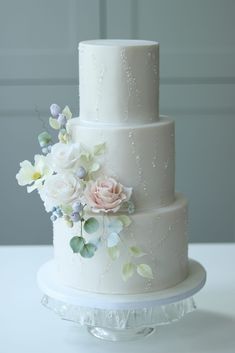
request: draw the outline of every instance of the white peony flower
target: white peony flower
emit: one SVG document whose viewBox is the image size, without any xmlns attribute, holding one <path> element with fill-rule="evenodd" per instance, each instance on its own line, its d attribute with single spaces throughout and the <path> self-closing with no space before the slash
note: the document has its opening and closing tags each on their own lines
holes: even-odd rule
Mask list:
<svg viewBox="0 0 235 353">
<path fill-rule="evenodd" d="M 44 202 L 45 208 L 47 212 L 50 212 L 54 206 L 69 205 L 80 199 L 83 191 L 83 186 L 82 182 L 78 179 L 71 173 L 67 173 L 63 174 L 58 174 L 52 175 L 48 178 L 46 180 L 43 186 L 39 191 L 41 198 Z"/>
<path fill-rule="evenodd" d="M 51 175 L 52 175 L 53 171 L 50 166 L 48 156 L 39 155 L 35 155 L 34 159 L 35 161 L 34 166 L 30 161 L 26 160 L 20 163 L 20 167 L 21 167 L 16 177 L 18 184 L 22 186 L 32 184 L 32 185 L 27 187 L 27 192 L 31 192 L 36 189 L 41 187 L 44 180 Z"/>
<path fill-rule="evenodd" d="M 83 151 L 81 145 L 77 143 L 66 144 L 62 143 L 58 143 L 54 145 L 53 144 L 51 151 L 50 156 L 52 164 L 54 171 L 59 173 L 62 172 L 62 173 L 66 172 L 75 171 L 78 166 L 80 157 L 81 157 Z"/>
</svg>

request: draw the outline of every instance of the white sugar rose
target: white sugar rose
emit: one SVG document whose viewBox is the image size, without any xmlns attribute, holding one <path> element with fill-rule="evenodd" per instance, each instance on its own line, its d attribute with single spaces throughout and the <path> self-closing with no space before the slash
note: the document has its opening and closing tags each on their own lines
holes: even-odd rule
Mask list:
<svg viewBox="0 0 235 353">
<path fill-rule="evenodd" d="M 126 187 L 119 183 L 113 178 L 107 178 L 103 179 L 99 179 L 96 181 L 92 181 L 88 182 L 86 188 L 84 192 L 84 196 L 88 205 L 93 212 L 117 212 L 125 201 L 129 201 L 132 193 L 132 188 Z"/>
<path fill-rule="evenodd" d="M 83 191 L 83 186 L 79 180 L 72 174 L 56 174 L 51 176 L 47 178 L 43 186 L 39 191 L 41 198 L 44 202 L 45 208 L 47 212 L 50 212 L 54 206 L 67 205 L 71 205 L 74 201 L 79 200 Z"/>
<path fill-rule="evenodd" d="M 81 145 L 77 143 L 72 143 L 68 144 L 62 143 L 58 143 L 53 145 L 51 151 L 50 156 L 52 164 L 53 167 L 55 172 L 64 172 L 76 170 L 77 167 L 79 163 L 79 160 L 83 151 Z"/>
</svg>

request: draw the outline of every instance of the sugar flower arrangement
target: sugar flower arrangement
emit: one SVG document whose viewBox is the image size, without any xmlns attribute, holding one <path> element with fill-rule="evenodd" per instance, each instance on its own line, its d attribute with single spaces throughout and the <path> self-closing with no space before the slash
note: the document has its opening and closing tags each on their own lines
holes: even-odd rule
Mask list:
<svg viewBox="0 0 235 353">
<path fill-rule="evenodd" d="M 125 228 L 129 227 L 132 221 L 130 216 L 134 211 L 134 205 L 131 200 L 132 188 L 123 185 L 110 175 L 105 175 L 103 157 L 106 150 L 105 142 L 92 147 L 73 142 L 69 132 L 69 120 L 72 119 L 72 113 L 67 105 L 63 110 L 56 104 L 52 104 L 50 108 L 51 116 L 48 121 L 51 128 L 58 131 L 58 142 L 53 144 L 51 135 L 46 131 L 39 134 L 38 141 L 43 154 L 35 154 L 33 164 L 27 160 L 20 163 L 20 169 L 16 177 L 19 185 L 26 186 L 29 193 L 36 190 L 44 203 L 45 209 L 50 214 L 51 221 L 55 222 L 59 219 L 63 219 L 69 227 L 77 226 L 79 233 L 70 239 L 71 251 L 85 258 L 92 258 L 99 247 L 105 246 L 109 255 L 112 260 L 117 260 L 120 255 L 121 246 L 123 246 L 128 255 L 128 261 L 122 265 L 122 276 L 125 281 L 132 276 L 135 272 L 141 276 L 149 279 L 153 278 L 151 267 L 145 263 L 137 264 L 133 259 L 142 257 L 146 254 L 137 246 L 127 246 L 121 233 Z M 90 235 L 93 235 L 92 241 Z"/>
</svg>

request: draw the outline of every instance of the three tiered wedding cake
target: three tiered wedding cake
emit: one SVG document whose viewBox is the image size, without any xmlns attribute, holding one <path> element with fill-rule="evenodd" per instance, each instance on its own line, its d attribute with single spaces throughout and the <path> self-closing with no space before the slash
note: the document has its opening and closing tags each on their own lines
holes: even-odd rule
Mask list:
<svg viewBox="0 0 235 353">
<path fill-rule="evenodd" d="M 74 143 L 78 143 L 91 149 L 95 146 L 105 146 L 100 163 L 101 167 L 97 172 L 99 181 L 91 182 L 87 192 L 89 200 L 99 224 L 99 229 L 90 235 L 85 232 L 85 238 L 92 239 L 95 235 L 102 243 L 92 258 L 87 259 L 72 252 L 67 239 L 78 235 L 80 226 L 77 222 L 69 231 L 62 217 L 54 223 L 54 243 L 55 259 L 61 280 L 68 285 L 81 290 L 106 293 L 137 293 L 161 290 L 175 285 L 187 277 L 187 201 L 181 194 L 175 194 L 174 185 L 175 170 L 174 121 L 159 116 L 159 44 L 151 41 L 119 40 L 98 40 L 81 42 L 79 46 L 80 104 L 80 117 L 69 121 L 68 130 Z M 130 190 L 134 208 L 129 215 L 121 209 L 115 210 L 116 199 L 122 198 L 122 194 L 128 194 Z M 128 186 L 129 191 L 124 191 L 120 185 Z"/>
<path fill-rule="evenodd" d="M 25 161 L 21 163 L 21 169 L 17 176 L 20 185 L 32 184 L 27 191 L 37 189 L 54 224 L 54 255 L 59 281 L 67 286 L 84 291 L 111 294 L 134 294 L 158 291 L 172 287 L 184 280 L 188 276 L 187 199 L 174 190 L 175 165 L 174 122 L 165 117 L 159 117 L 159 44 L 151 41 L 129 40 L 95 40 L 80 42 L 79 49 L 80 108 L 80 117 L 71 119 L 71 111 L 67 107 L 62 111 L 56 103 L 51 106 L 50 126 L 59 131 L 59 142 L 51 146 L 51 137 L 46 131 L 39 135 L 39 142 L 45 155 L 35 155 L 35 164 Z"/>
</svg>

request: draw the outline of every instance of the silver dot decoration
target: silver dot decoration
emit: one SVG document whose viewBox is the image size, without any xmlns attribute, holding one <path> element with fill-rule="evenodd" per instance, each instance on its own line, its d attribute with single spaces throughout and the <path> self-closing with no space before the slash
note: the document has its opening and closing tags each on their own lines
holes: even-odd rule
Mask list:
<svg viewBox="0 0 235 353">
<path fill-rule="evenodd" d="M 169 163 L 169 159 L 165 161 L 164 164 L 164 169 L 168 169 Z"/>
<path fill-rule="evenodd" d="M 156 247 L 162 247 L 166 241 L 166 240 L 169 236 L 169 233 L 165 233 L 156 244 Z"/>
<path fill-rule="evenodd" d="M 158 155 L 157 150 L 158 152 L 158 138 L 157 140 L 156 138 L 155 143 L 153 150 L 154 152 L 151 162 L 153 168 L 156 168 L 158 163 Z"/>
<path fill-rule="evenodd" d="M 135 162 L 137 166 L 138 170 L 139 181 L 143 186 L 144 193 L 147 197 L 148 195 L 147 186 L 146 182 L 143 177 L 143 169 L 141 165 L 141 159 L 140 155 L 136 153 L 136 145 L 134 135 L 134 131 L 132 130 L 130 130 L 128 136 L 130 140 L 131 146 L 131 151 L 134 156 L 135 154 Z"/>
<path fill-rule="evenodd" d="M 99 71 L 98 78 L 96 85 L 97 92 L 97 96 L 95 106 L 95 113 L 96 111 L 95 120 L 97 121 L 99 120 L 99 116 L 100 106 L 102 99 L 102 89 L 104 76 L 105 70 L 106 69 L 102 68 L 99 70 L 98 69 L 97 60 L 95 55 L 93 53 L 92 55 L 92 61 L 94 68 L 95 71 Z"/>
<path fill-rule="evenodd" d="M 154 159 L 152 162 L 152 167 L 155 168 L 156 168 L 157 165 Z"/>
<path fill-rule="evenodd" d="M 147 58 L 148 60 L 146 61 L 151 61 L 152 63 L 153 76 L 154 80 L 154 84 L 158 86 L 159 78 L 159 72 L 157 63 L 156 59 L 156 55 L 155 51 L 149 51 L 147 54 Z"/>
<path fill-rule="evenodd" d="M 129 114 L 129 103 L 131 96 L 135 95 L 137 99 L 136 100 L 136 106 L 139 107 L 141 106 L 140 97 L 140 92 L 137 86 L 136 82 L 136 78 L 135 78 L 130 65 L 128 62 L 127 56 L 126 54 L 126 50 L 123 48 L 121 51 L 121 59 L 123 68 L 126 78 L 127 85 L 128 97 L 126 105 L 126 107 L 124 110 L 124 120 L 128 120 Z"/>
<path fill-rule="evenodd" d="M 151 290 L 152 285 L 152 281 L 148 279 L 144 288 L 145 291 L 149 291 L 150 288 Z"/>
</svg>

